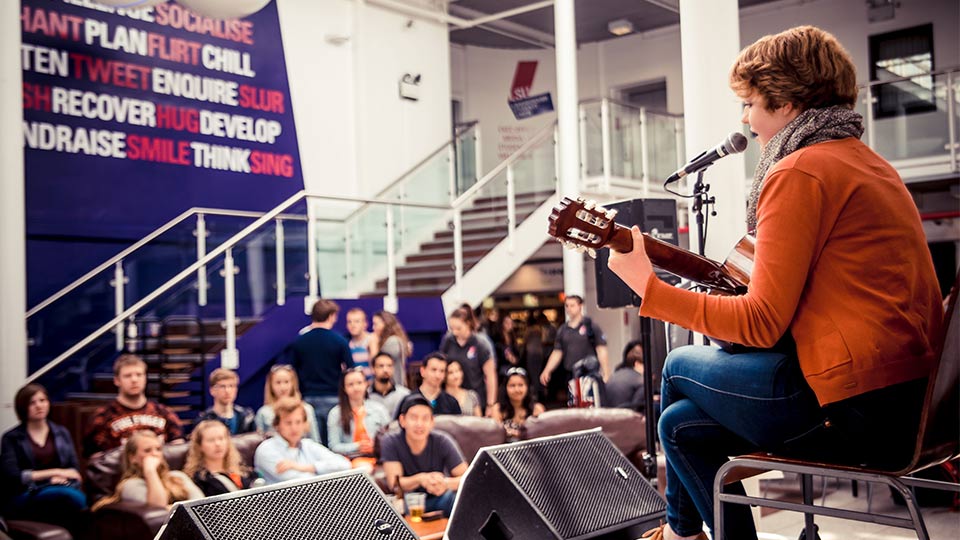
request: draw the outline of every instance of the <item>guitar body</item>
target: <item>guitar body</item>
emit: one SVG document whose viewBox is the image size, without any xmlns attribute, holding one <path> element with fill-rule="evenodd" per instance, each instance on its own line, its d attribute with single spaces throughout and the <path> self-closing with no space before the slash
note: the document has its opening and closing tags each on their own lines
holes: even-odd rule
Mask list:
<svg viewBox="0 0 960 540">
<path fill-rule="evenodd" d="M 755 239 L 749 235 L 744 236 L 736 245 L 722 264 L 692 252 L 643 234 L 644 248 L 653 266 L 699 285 L 711 294 L 738 295 L 746 293 L 753 268 L 755 249 Z M 607 210 L 583 199 L 564 198 L 549 217 L 549 234 L 566 246 L 595 256 L 595 250 L 607 247 L 623 253 L 633 250 L 633 239 L 630 229 L 614 222 L 616 210 Z M 728 352 L 745 352 L 750 348 L 711 338 L 715 343 Z"/>
</svg>

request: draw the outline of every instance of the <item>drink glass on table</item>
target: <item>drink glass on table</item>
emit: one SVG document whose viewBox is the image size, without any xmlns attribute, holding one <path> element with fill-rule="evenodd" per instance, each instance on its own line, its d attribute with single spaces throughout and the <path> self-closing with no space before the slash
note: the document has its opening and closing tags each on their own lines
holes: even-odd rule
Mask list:
<svg viewBox="0 0 960 540">
<path fill-rule="evenodd" d="M 411 521 L 416 522 L 421 522 L 425 509 L 426 494 L 421 492 L 409 492 L 404 494 L 404 496 L 407 508 Z"/>
</svg>

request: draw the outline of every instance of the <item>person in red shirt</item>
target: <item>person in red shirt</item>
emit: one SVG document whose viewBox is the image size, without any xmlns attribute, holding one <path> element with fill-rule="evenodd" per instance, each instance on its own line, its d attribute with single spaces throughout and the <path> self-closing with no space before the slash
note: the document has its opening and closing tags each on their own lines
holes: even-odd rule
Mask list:
<svg viewBox="0 0 960 540">
<path fill-rule="evenodd" d="M 671 287 L 655 276 L 638 230 L 634 227 L 632 252 L 610 254 L 609 267 L 643 299 L 640 314 L 667 321 L 722 340 L 755 349 L 737 354 L 711 347 L 693 346 L 673 350 L 663 367 L 659 432 L 667 464 L 667 524 L 644 536 L 666 540 L 704 538 L 703 523 L 713 528 L 713 485 L 716 472 L 729 456 L 752 451 L 765 451 L 824 461 L 898 467 L 909 461 L 919 424 L 920 412 L 943 317 L 939 287 L 916 205 L 893 167 L 859 140 L 863 130 L 862 118 L 853 110 L 857 99 L 856 73 L 850 56 L 831 34 L 806 25 L 759 39 L 740 53 L 730 73 L 731 88 L 743 101 L 743 118 L 762 148 L 748 204 L 747 231 L 756 236 L 754 265 L 746 295 L 725 297 Z M 726 505 L 723 538 L 757 539 L 748 506 Z M 731 491 L 744 493 L 738 483 Z"/>
<path fill-rule="evenodd" d="M 148 430 L 158 435 L 163 443 L 175 443 L 184 441 L 180 419 L 167 407 L 147 399 L 145 394 L 146 384 L 146 363 L 136 355 L 124 354 L 117 358 L 113 366 L 114 382 L 118 389 L 118 394 L 115 400 L 95 411 L 90 425 L 87 430 L 84 441 L 84 452 L 87 456 L 121 446 L 135 431 Z"/>
</svg>

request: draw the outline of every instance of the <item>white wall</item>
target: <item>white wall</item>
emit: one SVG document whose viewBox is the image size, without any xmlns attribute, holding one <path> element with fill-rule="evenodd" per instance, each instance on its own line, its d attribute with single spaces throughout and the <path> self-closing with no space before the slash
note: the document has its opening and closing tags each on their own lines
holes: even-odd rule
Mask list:
<svg viewBox="0 0 960 540">
<path fill-rule="evenodd" d="M 356 0 L 277 0 L 306 189 L 313 194 L 371 197 L 449 139 L 451 127 L 450 98 L 450 59 L 446 25 L 411 18 Z M 398 94 L 398 82 L 404 73 L 421 74 L 420 99 L 416 102 L 401 99 Z"/>
<path fill-rule="evenodd" d="M 853 56 L 861 83 L 868 80 L 868 36 L 930 22 L 934 23 L 935 62 L 938 69 L 960 66 L 960 41 L 957 36 L 960 25 L 960 3 L 955 0 L 903 0 L 893 20 L 875 23 L 868 23 L 865 3 L 861 0 L 785 0 L 740 10 L 741 45 L 745 46 L 762 36 L 802 24 L 817 25 L 835 34 Z M 496 164 L 497 129 L 519 130 L 529 134 L 553 118 L 546 115 L 522 121 L 513 120 L 506 101 L 516 64 L 519 60 L 540 60 L 533 93 L 547 92 L 556 93 L 554 55 L 552 50 L 536 49 L 521 51 L 452 45 L 453 95 L 464 102 L 464 117 L 480 120 L 485 136 L 484 164 L 488 168 Z M 617 88 L 664 78 L 667 84 L 667 106 L 670 113 L 683 113 L 683 107 L 679 25 L 581 46 L 579 57 L 580 98 L 585 99 L 608 96 Z M 723 58 L 716 60 L 731 65 L 734 58 Z"/>
</svg>

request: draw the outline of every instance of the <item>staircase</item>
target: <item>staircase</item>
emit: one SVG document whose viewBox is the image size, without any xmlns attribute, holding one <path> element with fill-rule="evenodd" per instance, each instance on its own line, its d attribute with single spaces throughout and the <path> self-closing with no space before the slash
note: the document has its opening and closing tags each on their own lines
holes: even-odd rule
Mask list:
<svg viewBox="0 0 960 540">
<path fill-rule="evenodd" d="M 205 366 L 212 360 L 216 360 L 225 342 L 225 331 L 221 319 L 203 319 L 191 316 L 169 316 L 163 319 L 148 316 L 136 319 L 128 331 L 126 343 L 126 352 L 136 354 L 147 363 L 147 398 L 167 405 L 186 424 L 192 423 L 210 404 Z M 85 404 L 110 402 L 116 395 L 116 388 L 113 383 L 112 362 L 107 362 L 94 373 L 81 375 L 89 378 L 89 391 L 66 393 L 65 401 L 81 406 Z M 256 324 L 257 320 L 239 320 L 237 330 L 238 336 Z"/>
<path fill-rule="evenodd" d="M 404 296 L 440 296 L 455 283 L 453 224 L 449 222 L 447 230 L 436 232 L 431 240 L 420 245 L 416 253 L 407 257 L 405 263 L 397 267 L 397 294 Z M 507 236 L 507 201 L 505 195 L 476 198 L 470 207 L 462 211 L 462 237 L 464 273 L 468 272 L 488 253 Z M 545 191 L 524 193 L 516 195 L 516 222 L 521 223 L 554 193 Z M 376 281 L 375 289 L 362 295 L 364 297 L 379 297 L 387 294 L 387 278 Z"/>
</svg>

